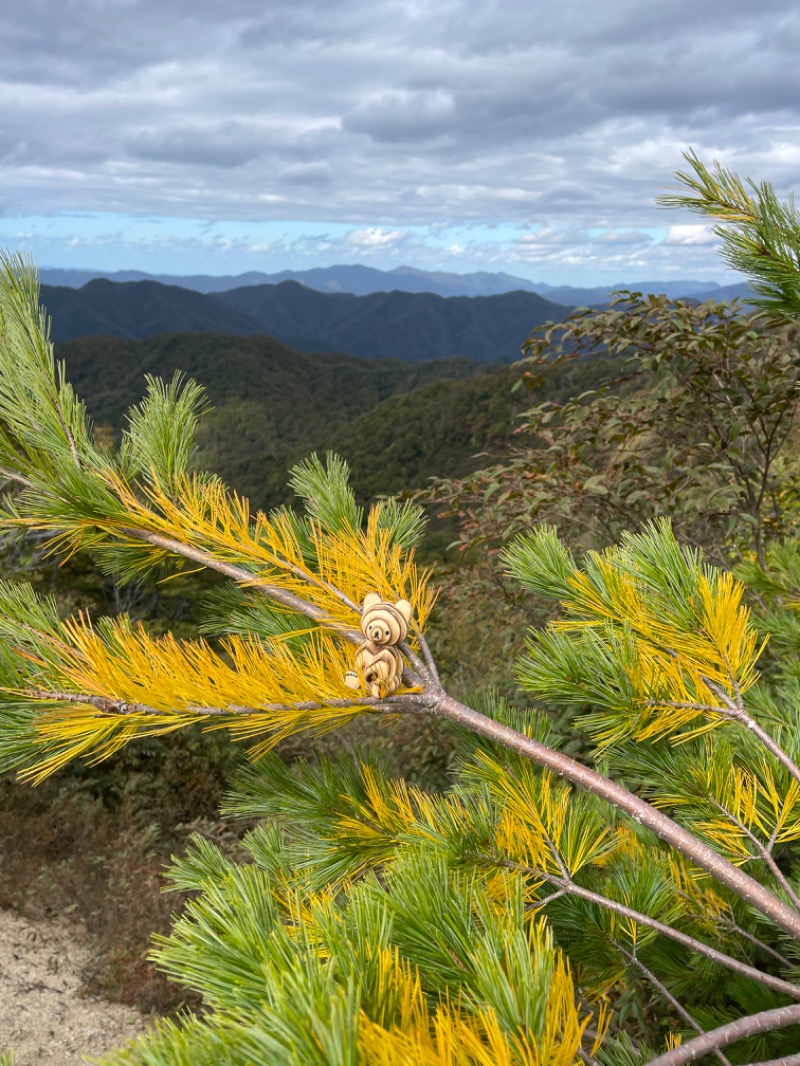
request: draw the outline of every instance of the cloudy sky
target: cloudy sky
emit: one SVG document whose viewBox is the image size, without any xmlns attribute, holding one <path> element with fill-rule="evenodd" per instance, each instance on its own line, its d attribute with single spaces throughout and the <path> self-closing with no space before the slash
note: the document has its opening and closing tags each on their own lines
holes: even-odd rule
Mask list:
<svg viewBox="0 0 800 1066">
<path fill-rule="evenodd" d="M 553 284 L 600 284 L 657 278 L 733 279 L 716 256 L 713 236 L 695 217 L 654 206 L 690 146 L 708 163 L 716 158 L 745 176 L 772 181 L 782 196 L 800 186 L 800 12 L 789 0 L 349 0 L 27 0 L 1 5 L 0 24 L 0 245 L 29 251 L 40 266 L 221 274 L 362 261 L 384 269 L 406 263 L 426 269 L 504 271 Z"/>
</svg>

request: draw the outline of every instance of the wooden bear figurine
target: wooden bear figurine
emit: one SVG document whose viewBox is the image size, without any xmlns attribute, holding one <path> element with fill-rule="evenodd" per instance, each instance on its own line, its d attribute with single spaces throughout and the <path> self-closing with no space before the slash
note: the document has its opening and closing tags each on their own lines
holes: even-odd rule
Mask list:
<svg viewBox="0 0 800 1066">
<path fill-rule="evenodd" d="M 364 600 L 360 627 L 366 639 L 358 648 L 355 659 L 356 669 L 347 672 L 344 679 L 347 686 L 355 690 L 364 686 L 372 696 L 382 698 L 390 694 L 400 686 L 403 669 L 403 658 L 396 645 L 405 640 L 413 611 L 412 603 L 402 599 L 393 604 L 381 600 L 379 593 L 368 593 Z"/>
</svg>

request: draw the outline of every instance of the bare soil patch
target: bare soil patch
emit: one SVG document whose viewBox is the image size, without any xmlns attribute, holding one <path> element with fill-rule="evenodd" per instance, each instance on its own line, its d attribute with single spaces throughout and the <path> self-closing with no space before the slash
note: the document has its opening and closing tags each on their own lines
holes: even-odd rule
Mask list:
<svg viewBox="0 0 800 1066">
<path fill-rule="evenodd" d="M 98 1056 L 119 1046 L 146 1027 L 146 1018 L 130 1007 L 110 1003 L 85 993 L 83 976 L 91 964 L 91 954 L 86 936 L 79 924 L 62 920 L 32 921 L 10 911 L 0 911 L 0 1051 L 13 1051 L 15 1066 L 84 1066 L 87 1056 Z"/>
</svg>

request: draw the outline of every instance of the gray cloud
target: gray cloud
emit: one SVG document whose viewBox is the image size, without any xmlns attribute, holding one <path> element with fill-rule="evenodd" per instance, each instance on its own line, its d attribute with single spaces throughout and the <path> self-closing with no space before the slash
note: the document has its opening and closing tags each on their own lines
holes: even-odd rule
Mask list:
<svg viewBox="0 0 800 1066">
<path fill-rule="evenodd" d="M 186 128 L 152 128 L 141 131 L 126 142 L 125 147 L 129 155 L 144 160 L 164 162 L 183 167 L 188 166 L 234 168 L 250 162 L 264 153 L 264 148 L 257 134 L 242 123 L 234 122 L 229 125 L 197 126 Z"/>
<path fill-rule="evenodd" d="M 652 206 L 689 145 L 754 177 L 771 179 L 782 193 L 800 182 L 800 15 L 782 0 L 674 0 L 662 6 L 636 0 L 563 0 L 558 4 L 503 0 L 474 5 L 465 0 L 268 0 L 30 0 L 0 10 L 0 204 L 5 215 L 45 215 L 68 211 L 151 213 L 199 219 L 346 221 L 377 234 L 444 221 L 505 222 L 573 234 L 558 246 L 565 261 L 616 247 L 612 236 L 600 241 L 593 228 L 620 235 L 677 223 Z M 709 245 L 672 241 L 657 254 L 703 256 L 714 261 Z M 409 242 L 376 240 L 361 247 L 406 254 Z M 531 263 L 541 239 L 508 250 Z M 632 237 L 618 242 L 633 255 Z"/>
</svg>

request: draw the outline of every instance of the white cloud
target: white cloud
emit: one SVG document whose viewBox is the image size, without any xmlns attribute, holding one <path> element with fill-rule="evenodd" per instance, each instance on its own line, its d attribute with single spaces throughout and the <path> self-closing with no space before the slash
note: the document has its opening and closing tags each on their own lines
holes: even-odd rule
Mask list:
<svg viewBox="0 0 800 1066">
<path fill-rule="evenodd" d="M 708 225 L 686 224 L 671 225 L 664 241 L 664 245 L 698 246 L 715 245 L 719 243 L 719 239 L 714 232 L 712 226 Z"/>
<path fill-rule="evenodd" d="M 370 227 L 362 230 L 353 231 L 347 238 L 347 243 L 358 249 L 370 250 L 375 249 L 384 249 L 404 239 L 406 235 L 403 230 L 385 230 L 378 227 Z"/>
</svg>

